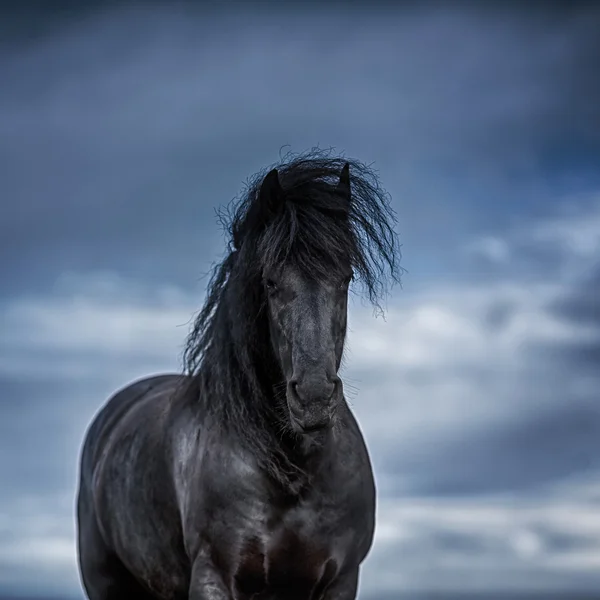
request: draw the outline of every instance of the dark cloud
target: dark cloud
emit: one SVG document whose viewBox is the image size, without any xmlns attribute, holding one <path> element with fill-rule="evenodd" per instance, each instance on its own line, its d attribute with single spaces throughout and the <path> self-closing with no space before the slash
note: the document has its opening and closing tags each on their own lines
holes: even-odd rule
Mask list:
<svg viewBox="0 0 600 600">
<path fill-rule="evenodd" d="M 600 371 L 600 332 L 593 339 L 561 343 L 537 344 L 531 347 L 540 362 L 546 364 L 548 368 L 557 368 L 564 372 L 575 372 L 579 378 L 587 377 L 594 387 L 592 394 L 595 400 L 600 401 L 600 379 L 598 375 Z"/>
<path fill-rule="evenodd" d="M 587 274 L 579 284 L 575 288 L 568 291 L 560 298 L 552 303 L 549 308 L 553 312 L 562 318 L 578 324 L 600 327 L 600 266 L 596 266 L 592 272 Z"/>
<path fill-rule="evenodd" d="M 581 327 L 586 333 L 579 338 L 567 341 L 551 340 L 544 344 L 536 344 L 531 346 L 531 351 L 536 355 L 539 362 L 553 368 L 577 373 L 579 377 L 586 377 L 595 384 L 595 399 L 600 402 L 600 381 L 598 377 L 600 370 L 600 268 L 594 266 L 591 271 L 587 272 L 579 278 L 555 299 L 548 303 L 546 310 L 566 323 Z"/>
<path fill-rule="evenodd" d="M 59 381 L 37 381 L 33 383 L 20 379 L 0 377 L 0 434 L 3 450 L 0 454 L 0 479 L 3 483 L 3 491 L 0 497 L 0 505 L 9 498 L 62 491 L 72 485 L 76 468 L 78 445 L 74 437 L 72 417 L 66 419 L 64 414 L 75 408 L 70 402 L 78 387 Z M 86 396 L 82 395 L 81 403 L 86 404 Z"/>
<path fill-rule="evenodd" d="M 492 334 L 502 331 L 510 324 L 511 320 L 515 313 L 516 309 L 516 304 L 506 301 L 494 301 L 485 312 L 483 316 L 483 324 Z"/>
<path fill-rule="evenodd" d="M 450 495 L 465 496 L 484 494 L 537 492 L 546 485 L 559 482 L 571 476 L 600 471 L 600 410 L 596 407 L 578 405 L 570 398 L 565 398 L 561 408 L 545 413 L 521 418 L 509 424 L 497 423 L 484 430 L 462 432 L 459 439 L 438 442 L 435 447 L 408 457 L 390 454 L 381 466 L 383 471 L 401 482 L 412 484 L 411 494 L 438 496 Z"/>
<path fill-rule="evenodd" d="M 585 139 L 588 156 L 600 142 L 596 68 L 599 43 L 594 33 L 596 9 L 559 7 L 531 13 L 515 7 L 489 9 L 385 10 L 340 11 L 331 7 L 315 19 L 312 4 L 290 16 L 274 11 L 242 17 L 237 13 L 200 16 L 189 6 L 152 3 L 143 9 L 111 2 L 98 11 L 99 3 L 37 5 L 37 12 L 15 11 L 21 23 L 48 23 L 47 34 L 7 47 L 0 62 L 4 93 L 0 105 L 0 149 L 5 217 L 0 225 L 0 276 L 15 289 L 47 289 L 61 270 L 113 269 L 147 279 L 187 284 L 217 256 L 220 242 L 212 210 L 238 193 L 245 178 L 276 159 L 280 147 L 288 143 L 297 152 L 315 144 L 333 145 L 367 161 L 376 160 L 407 225 L 401 228 L 411 270 L 410 255 L 426 260 L 435 253 L 423 234 L 451 247 L 477 219 L 500 226 L 518 204 L 520 214 L 546 199 L 529 191 L 531 170 L 547 178 L 561 170 L 544 155 L 560 161 Z M 497 174 L 508 175 L 519 189 L 502 189 Z M 297 36 L 284 27 L 293 17 Z"/>
<path fill-rule="evenodd" d="M 547 3 L 539 10 L 507 2 L 479 9 L 471 5 L 391 8 L 354 3 L 355 10 L 305 4 L 294 11 L 213 11 L 209 18 L 185 3 L 39 2 L 35 10 L 20 8 L 0 16 L 4 35 L 0 57 L 0 173 L 3 217 L 0 221 L 0 309 L 2 374 L 0 382 L 0 512 L 15 517 L 16 526 L 0 529 L 0 550 L 19 541 L 29 518 L 59 514 L 70 525 L 78 448 L 92 414 L 127 377 L 172 365 L 134 328 L 136 307 L 153 304 L 137 297 L 120 312 L 122 343 L 102 345 L 87 328 L 72 345 L 50 344 L 36 329 L 45 324 L 26 311 L 19 323 L 7 308 L 26 303 L 25 291 L 41 292 L 35 310 L 55 305 L 55 284 L 62 273 L 107 270 L 143 283 L 141 297 L 166 280 L 188 288 L 219 254 L 223 243 L 212 208 L 235 197 L 247 176 L 277 159 L 282 145 L 298 152 L 314 145 L 334 146 L 368 162 L 375 160 L 384 184 L 394 195 L 409 273 L 405 286 L 418 294 L 411 272 L 428 286 L 459 274 L 455 251 L 470 231 L 505 229 L 516 221 L 525 227 L 564 189 L 572 192 L 575 180 L 590 185 L 600 152 L 599 11 L 584 3 Z M 600 413 L 586 394 L 568 393 L 568 385 L 586 375 L 593 382 L 600 346 L 589 341 L 527 348 L 523 370 L 532 376 L 525 386 L 516 376 L 514 397 L 522 396 L 523 410 L 502 421 L 472 424 L 466 409 L 461 431 L 423 437 L 403 454 L 391 450 L 377 459 L 378 472 L 414 495 L 441 498 L 509 494 L 515 501 L 574 475 L 593 478 L 600 468 Z M 421 391 L 450 376 L 485 390 L 491 407 L 502 366 L 467 356 L 462 365 L 458 346 L 455 367 L 387 366 L 364 373 L 367 387 L 397 378 Z M 417 548 L 390 555 L 388 569 L 396 573 L 398 556 L 428 564 L 430 556 L 451 555 L 469 561 L 481 554 L 506 559 L 496 544 L 485 536 L 448 526 L 424 529 Z M 506 277 L 550 280 L 565 251 L 524 240 L 504 266 L 483 261 L 465 271 L 465 282 Z M 549 307 L 565 323 L 598 324 L 598 273 Z M 497 298 L 472 319 L 474 329 L 483 324 L 491 339 L 505 334 L 519 315 L 517 304 Z M 541 524 L 535 532 L 553 552 L 592 551 L 592 540 Z M 69 312 L 75 307 L 67 302 L 47 332 L 58 337 L 86 324 Z M 0 581 L 23 586 L 32 572 L 0 558 Z M 111 307 L 93 305 L 85 317 L 108 320 Z M 538 387 L 549 403 L 529 406 L 528 390 Z M 141 330 L 171 304 L 166 301 L 140 325 Z M 125 287 L 116 286 L 111 297 L 116 312 Z M 67 289 L 67 298 L 84 298 L 86 289 Z"/>
<path fill-rule="evenodd" d="M 577 534 L 554 530 L 550 528 L 542 526 L 531 528 L 540 538 L 546 551 L 553 553 L 562 553 L 593 550 L 597 550 L 599 546 L 599 541 L 595 535 L 591 534 Z"/>
<path fill-rule="evenodd" d="M 490 543 L 479 535 L 456 531 L 441 530 L 431 532 L 427 538 L 428 544 L 424 545 L 423 550 L 426 555 L 429 552 L 434 548 L 440 552 L 449 552 L 455 555 L 463 554 L 464 555 L 476 555 L 490 550 Z"/>
</svg>

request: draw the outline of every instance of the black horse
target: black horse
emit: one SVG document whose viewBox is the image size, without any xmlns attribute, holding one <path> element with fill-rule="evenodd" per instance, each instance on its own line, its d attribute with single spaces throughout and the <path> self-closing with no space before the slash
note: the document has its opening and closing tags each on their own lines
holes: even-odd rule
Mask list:
<svg viewBox="0 0 600 600">
<path fill-rule="evenodd" d="M 375 307 L 388 282 L 398 279 L 398 250 L 393 211 L 374 174 L 365 166 L 317 151 L 288 159 L 270 172 L 251 181 L 227 225 L 231 240 L 228 254 L 212 275 L 205 303 L 195 322 L 184 353 L 185 375 L 153 376 L 131 384 L 112 396 L 90 425 L 82 450 L 77 510 L 79 566 L 83 583 L 90 600 L 172 599 L 215 600 L 351 600 L 356 598 L 360 566 L 371 548 L 375 518 L 375 489 L 371 465 L 361 432 L 345 400 L 338 372 L 344 348 L 349 285 L 353 276 L 361 280 Z"/>
</svg>

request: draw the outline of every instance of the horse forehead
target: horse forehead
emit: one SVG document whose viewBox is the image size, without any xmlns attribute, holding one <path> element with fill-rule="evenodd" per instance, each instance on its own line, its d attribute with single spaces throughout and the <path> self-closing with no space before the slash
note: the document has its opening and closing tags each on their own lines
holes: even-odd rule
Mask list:
<svg viewBox="0 0 600 600">
<path fill-rule="evenodd" d="M 286 284 L 298 289 L 304 289 L 310 286 L 311 282 L 309 277 L 298 268 L 291 265 L 286 265 L 281 270 L 281 275 Z"/>
<path fill-rule="evenodd" d="M 321 281 L 314 278 L 309 273 L 305 273 L 296 267 L 289 266 L 282 269 L 282 278 L 286 284 L 299 294 L 315 297 L 320 296 L 327 292 L 331 286 L 325 281 Z"/>
</svg>

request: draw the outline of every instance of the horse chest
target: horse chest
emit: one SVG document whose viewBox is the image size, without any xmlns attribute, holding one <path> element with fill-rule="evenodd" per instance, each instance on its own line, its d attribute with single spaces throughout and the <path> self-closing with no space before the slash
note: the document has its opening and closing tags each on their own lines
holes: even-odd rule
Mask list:
<svg viewBox="0 0 600 600">
<path fill-rule="evenodd" d="M 236 600 L 240 600 L 248 598 L 267 599 L 285 596 L 291 600 L 319 600 L 328 586 L 339 572 L 343 558 L 342 540 L 347 538 L 346 532 L 336 533 L 314 513 L 305 513 L 300 515 L 287 515 L 267 530 L 246 538 L 242 543 L 233 580 Z"/>
<path fill-rule="evenodd" d="M 234 576 L 234 584 L 237 600 L 249 598 L 278 598 L 285 591 L 285 597 L 291 600 L 319 600 L 339 570 L 339 566 L 333 556 L 332 548 L 325 540 L 315 539 L 308 539 L 300 533 L 287 529 L 279 532 L 265 540 L 251 539 L 244 544 L 239 557 L 238 567 Z"/>
</svg>

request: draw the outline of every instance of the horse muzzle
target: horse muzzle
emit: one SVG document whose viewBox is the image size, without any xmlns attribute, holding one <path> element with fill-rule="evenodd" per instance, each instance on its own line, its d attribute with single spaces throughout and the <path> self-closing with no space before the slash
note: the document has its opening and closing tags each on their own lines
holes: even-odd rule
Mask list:
<svg viewBox="0 0 600 600">
<path fill-rule="evenodd" d="M 299 380 L 293 379 L 288 382 L 287 400 L 292 428 L 298 433 L 310 433 L 327 429 L 331 427 L 335 410 L 341 389 L 341 381 L 337 376 L 333 378 L 324 378 L 320 380 L 311 380 L 307 379 Z"/>
</svg>

